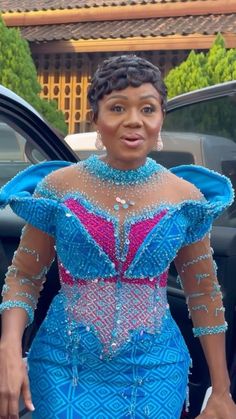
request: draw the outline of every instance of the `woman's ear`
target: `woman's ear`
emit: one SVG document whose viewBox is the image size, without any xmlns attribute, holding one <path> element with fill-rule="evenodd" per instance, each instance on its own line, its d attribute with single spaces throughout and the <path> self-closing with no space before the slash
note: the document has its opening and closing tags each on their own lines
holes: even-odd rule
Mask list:
<svg viewBox="0 0 236 419">
<path fill-rule="evenodd" d="M 95 127 L 96 130 L 97 116 L 93 111 L 91 115 L 91 120 L 93 124 Z"/>
<path fill-rule="evenodd" d="M 96 125 L 97 118 L 96 118 L 94 113 L 92 110 L 89 115 L 89 117 L 90 127 L 92 128 L 91 131 L 94 130 L 92 131 L 96 131 L 97 129 L 97 123 Z"/>
<path fill-rule="evenodd" d="M 91 132 L 93 129 L 93 131 L 97 131 L 98 127 L 97 126 L 97 119 L 93 111 L 91 111 L 90 116 L 90 123 L 92 128 Z"/>
<path fill-rule="evenodd" d="M 98 127 L 97 124 L 93 119 L 92 124 L 93 131 L 98 131 Z"/>
</svg>

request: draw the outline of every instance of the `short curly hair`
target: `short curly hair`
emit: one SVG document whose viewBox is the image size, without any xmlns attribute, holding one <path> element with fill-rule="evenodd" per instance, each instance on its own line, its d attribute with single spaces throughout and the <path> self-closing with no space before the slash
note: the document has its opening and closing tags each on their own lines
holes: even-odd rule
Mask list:
<svg viewBox="0 0 236 419">
<path fill-rule="evenodd" d="M 93 119 L 96 120 L 98 115 L 98 102 L 106 95 L 115 90 L 122 90 L 129 86 L 138 87 L 144 83 L 151 83 L 156 89 L 160 95 L 163 114 L 166 110 L 167 90 L 161 75 L 160 69 L 150 62 L 142 58 L 135 55 L 122 55 L 120 56 L 115 56 L 105 60 L 99 65 L 91 81 L 91 84 L 88 91 L 88 99 L 93 112 Z"/>
</svg>

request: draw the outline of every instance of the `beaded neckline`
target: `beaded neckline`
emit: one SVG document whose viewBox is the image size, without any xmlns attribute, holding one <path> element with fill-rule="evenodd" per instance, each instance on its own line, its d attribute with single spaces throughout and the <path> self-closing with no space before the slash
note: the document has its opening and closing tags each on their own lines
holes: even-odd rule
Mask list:
<svg viewBox="0 0 236 419">
<path fill-rule="evenodd" d="M 137 184 L 145 182 L 153 175 L 160 170 L 161 166 L 156 163 L 153 159 L 147 157 L 145 164 L 144 164 L 136 169 L 126 170 L 122 170 L 111 167 L 109 164 L 103 161 L 96 155 L 93 155 L 83 162 L 83 164 L 90 174 L 91 174 L 102 180 L 118 185 L 133 184 Z"/>
</svg>

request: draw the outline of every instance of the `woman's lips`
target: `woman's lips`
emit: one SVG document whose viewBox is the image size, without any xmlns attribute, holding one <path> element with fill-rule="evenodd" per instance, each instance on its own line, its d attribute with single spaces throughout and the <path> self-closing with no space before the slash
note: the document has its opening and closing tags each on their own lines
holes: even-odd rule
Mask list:
<svg viewBox="0 0 236 419">
<path fill-rule="evenodd" d="M 121 137 L 121 139 L 122 143 L 123 143 L 130 148 L 135 148 L 141 145 L 144 141 L 143 137 L 136 135 L 132 135 L 134 136 L 125 136 Z"/>
</svg>

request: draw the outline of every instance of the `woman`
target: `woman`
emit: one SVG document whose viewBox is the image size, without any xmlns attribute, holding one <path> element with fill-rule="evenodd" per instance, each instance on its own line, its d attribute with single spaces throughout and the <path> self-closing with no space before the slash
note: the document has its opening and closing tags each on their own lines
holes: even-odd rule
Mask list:
<svg viewBox="0 0 236 419">
<path fill-rule="evenodd" d="M 170 314 L 166 296 L 166 283 L 169 264 L 174 260 L 185 292 L 196 335 L 200 337 L 209 367 L 213 391 L 206 408 L 199 418 L 232 419 L 236 417 L 236 410 L 229 393 L 229 380 L 225 362 L 224 335 L 226 328 L 220 290 L 212 258 L 208 234 L 213 220 L 232 200 L 232 191 L 228 180 L 201 167 L 179 167 L 170 172 L 146 156 L 154 148 L 161 149 L 161 131 L 166 105 L 166 90 L 158 68 L 137 56 L 121 56 L 106 60 L 95 73 L 88 94 L 98 135 L 97 144 L 99 148 L 105 147 L 106 153 L 103 159 L 93 156 L 84 162 L 73 165 L 63 162 L 47 162 L 29 169 L 19 175 L 2 190 L 1 197 L 3 204 L 9 203 L 15 212 L 27 220 L 18 249 L 7 273 L 2 305 L 3 331 L 0 351 L 1 397 L 0 416 L 6 418 L 17 414 L 18 398 L 21 391 L 26 405 L 37 419 L 62 418 L 92 418 L 102 419 L 127 418 L 178 419 L 187 393 L 187 379 L 190 362 L 189 354 L 179 330 Z M 61 287 L 34 341 L 28 358 L 32 405 L 26 372 L 21 359 L 21 338 L 26 323 L 32 321 L 34 309 L 48 269 L 57 251 Z"/>
</svg>

